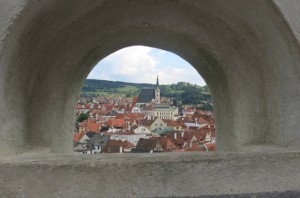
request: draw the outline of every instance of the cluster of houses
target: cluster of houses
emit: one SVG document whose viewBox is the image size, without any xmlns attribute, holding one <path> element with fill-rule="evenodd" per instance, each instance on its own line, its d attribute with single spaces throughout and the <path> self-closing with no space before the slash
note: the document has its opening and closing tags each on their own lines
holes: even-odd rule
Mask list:
<svg viewBox="0 0 300 198">
<path fill-rule="evenodd" d="M 74 134 L 74 151 L 85 154 L 100 153 L 115 153 L 138 152 L 174 152 L 197 151 L 214 151 L 216 138 L 213 113 L 200 111 L 194 111 L 194 114 L 189 114 L 176 120 L 167 119 L 163 119 L 154 116 L 128 112 L 129 113 L 118 113 L 111 115 L 108 113 L 100 114 L 101 110 L 92 109 L 89 114 L 91 116 L 86 120 L 77 124 Z M 191 109 L 185 109 L 189 111 Z"/>
<path fill-rule="evenodd" d="M 76 108 L 77 116 L 81 113 L 87 113 L 90 117 L 82 122 L 76 123 L 73 141 L 74 141 L 74 152 L 85 154 L 108 153 L 121 153 L 162 152 L 213 151 L 215 150 L 216 135 L 214 121 L 214 114 L 211 112 L 206 112 L 189 107 L 184 108 L 179 117 L 178 108 L 170 105 L 161 103 L 159 86 L 157 78 L 157 84 L 155 88 L 147 88 L 142 90 L 140 95 L 131 99 L 115 99 L 111 98 L 105 99 L 94 98 L 94 100 L 80 99 Z"/>
</svg>

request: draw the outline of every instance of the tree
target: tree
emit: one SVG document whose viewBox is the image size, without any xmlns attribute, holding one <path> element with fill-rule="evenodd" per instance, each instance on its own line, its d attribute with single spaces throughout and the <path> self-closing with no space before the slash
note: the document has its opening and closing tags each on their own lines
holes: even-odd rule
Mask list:
<svg viewBox="0 0 300 198">
<path fill-rule="evenodd" d="M 173 99 L 173 105 L 176 106 L 178 105 L 177 100 L 178 99 Z"/>
<path fill-rule="evenodd" d="M 87 113 L 80 113 L 79 117 L 77 119 L 78 124 L 79 123 L 84 121 L 88 119 L 89 118 L 89 114 Z"/>
<path fill-rule="evenodd" d="M 209 111 L 213 112 L 214 110 L 213 111 L 213 106 L 211 104 L 207 103 L 208 104 L 205 104 L 201 107 L 197 107 L 197 110 L 208 111 Z"/>
<path fill-rule="evenodd" d="M 197 104 L 201 102 L 202 99 L 203 101 L 203 94 L 201 93 L 201 89 L 197 88 L 199 87 L 187 86 L 189 87 L 186 87 L 184 91 L 181 95 L 183 104 Z"/>
</svg>

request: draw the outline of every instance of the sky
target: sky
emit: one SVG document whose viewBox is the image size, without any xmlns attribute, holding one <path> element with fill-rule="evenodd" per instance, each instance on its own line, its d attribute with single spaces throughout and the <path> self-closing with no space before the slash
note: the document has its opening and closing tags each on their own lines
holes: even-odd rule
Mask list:
<svg viewBox="0 0 300 198">
<path fill-rule="evenodd" d="M 173 53 L 160 49 L 142 46 L 134 46 L 130 47 L 124 48 L 113 53 L 100 61 L 89 74 L 87 78 L 90 79 L 95 79 L 126 82 L 139 83 L 148 83 L 155 84 L 157 76 L 158 75 L 160 84 L 169 84 L 176 83 L 181 81 L 202 86 L 206 85 L 206 83 L 194 68 L 185 60 Z"/>
</svg>

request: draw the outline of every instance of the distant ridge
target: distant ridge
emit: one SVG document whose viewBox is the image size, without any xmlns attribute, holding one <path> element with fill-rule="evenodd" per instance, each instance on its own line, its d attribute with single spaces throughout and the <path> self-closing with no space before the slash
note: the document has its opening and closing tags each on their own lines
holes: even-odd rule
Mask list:
<svg viewBox="0 0 300 198">
<path fill-rule="evenodd" d="M 101 96 L 107 96 L 116 95 L 128 97 L 138 96 L 142 88 L 155 88 L 156 84 L 142 83 L 135 83 L 116 81 L 100 80 L 90 79 L 86 79 L 82 88 L 81 93 L 82 95 Z M 207 86 L 203 86 L 203 87 L 185 82 L 177 82 L 179 83 L 168 85 L 160 85 L 161 97 L 168 97 L 176 99 L 180 101 L 184 104 L 195 104 L 204 103 L 211 100 L 211 96 L 209 90 Z"/>
<path fill-rule="evenodd" d="M 143 86 L 147 87 L 145 86 L 151 87 L 155 86 L 155 84 L 145 83 L 134 83 L 130 82 L 116 81 L 103 80 L 93 79 L 87 79 L 86 78 L 85 83 L 89 84 L 94 83 L 101 85 L 99 84 L 105 84 L 119 86 L 131 85 L 134 86 Z"/>
</svg>

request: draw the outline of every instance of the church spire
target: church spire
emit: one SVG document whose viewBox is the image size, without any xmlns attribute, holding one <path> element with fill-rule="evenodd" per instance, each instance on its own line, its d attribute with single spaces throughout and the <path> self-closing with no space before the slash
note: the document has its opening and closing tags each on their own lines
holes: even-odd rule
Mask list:
<svg viewBox="0 0 300 198">
<path fill-rule="evenodd" d="M 155 102 L 156 106 L 158 104 L 160 104 L 160 93 L 159 84 L 158 73 L 157 75 L 157 79 L 155 91 Z"/>
</svg>

